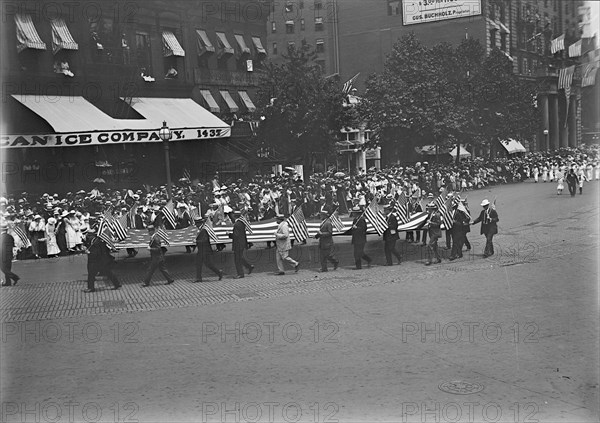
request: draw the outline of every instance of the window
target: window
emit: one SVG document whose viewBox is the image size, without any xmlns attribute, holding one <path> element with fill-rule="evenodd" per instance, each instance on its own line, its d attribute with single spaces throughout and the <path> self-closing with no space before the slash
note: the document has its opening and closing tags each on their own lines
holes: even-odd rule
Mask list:
<svg viewBox="0 0 600 423">
<path fill-rule="evenodd" d="M 316 52 L 319 53 L 323 53 L 324 51 L 324 40 L 322 39 L 317 39 L 316 42 Z"/>
<path fill-rule="evenodd" d="M 322 1 L 320 0 L 314 0 L 314 10 L 321 10 L 322 8 Z"/>
<path fill-rule="evenodd" d="M 151 53 L 150 38 L 148 33 L 143 31 L 136 31 L 135 36 L 135 57 L 137 62 L 137 66 L 139 67 L 142 74 L 148 76 L 152 76 L 151 59 Z"/>
<path fill-rule="evenodd" d="M 298 3 L 298 7 L 299 9 L 303 9 L 304 7 L 304 2 L 303 0 L 299 0 Z"/>
<path fill-rule="evenodd" d="M 501 22 L 505 22 L 505 5 L 503 4 L 501 4 L 500 9 L 500 20 Z"/>
<path fill-rule="evenodd" d="M 288 34 L 292 34 L 295 32 L 294 27 L 294 21 L 288 20 L 290 21 L 286 21 L 286 33 Z"/>
<path fill-rule="evenodd" d="M 303 32 L 305 29 L 305 20 L 306 19 L 302 18 L 300 20 L 300 28 Z"/>
<path fill-rule="evenodd" d="M 315 17 L 315 31 L 322 31 L 323 29 L 323 18 L 321 17 Z"/>
<path fill-rule="evenodd" d="M 491 30 L 490 31 L 490 47 L 491 49 L 495 47 L 496 45 L 496 34 L 497 30 L 493 29 Z"/>
<path fill-rule="evenodd" d="M 489 15 L 490 19 L 495 20 L 496 18 L 496 7 L 494 4 L 490 4 L 489 7 Z"/>
<path fill-rule="evenodd" d="M 500 46 L 501 50 L 506 52 L 506 33 L 501 33 L 500 36 Z"/>
<path fill-rule="evenodd" d="M 278 53 L 277 47 L 277 43 L 275 42 L 273 42 L 272 45 L 272 53 L 273 55 L 277 55 Z"/>
<path fill-rule="evenodd" d="M 272 21 L 271 25 L 271 29 L 272 33 L 276 33 L 276 22 L 274 21 Z"/>
</svg>

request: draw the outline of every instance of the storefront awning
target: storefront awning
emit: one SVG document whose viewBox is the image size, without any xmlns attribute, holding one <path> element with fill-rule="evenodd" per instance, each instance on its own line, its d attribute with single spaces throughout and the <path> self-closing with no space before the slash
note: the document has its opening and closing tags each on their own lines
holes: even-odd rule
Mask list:
<svg viewBox="0 0 600 423">
<path fill-rule="evenodd" d="M 17 51 L 20 52 L 27 48 L 43 50 L 46 50 L 46 44 L 41 39 L 36 29 L 32 20 L 31 15 L 27 14 L 21 14 L 17 13 L 14 18 L 16 23 L 17 47 Z"/>
<path fill-rule="evenodd" d="M 198 55 L 202 55 L 206 53 L 214 53 L 215 49 L 204 30 L 196 30 L 197 35 L 197 39 Z"/>
<path fill-rule="evenodd" d="M 253 112 L 257 109 L 256 108 L 251 99 L 246 91 L 238 91 L 239 95 L 242 101 L 249 112 Z"/>
<path fill-rule="evenodd" d="M 240 54 L 250 54 L 250 50 L 248 46 L 246 44 L 243 35 L 237 34 L 234 35 L 234 36 L 237 42 L 239 48 Z"/>
<path fill-rule="evenodd" d="M 200 92 L 202 96 L 208 105 L 209 106 L 209 110 L 214 113 L 218 113 L 220 112 L 220 108 L 211 93 L 210 90 L 200 90 Z"/>
<path fill-rule="evenodd" d="M 224 55 L 233 55 L 234 51 L 229 42 L 224 32 L 216 32 L 216 33 L 220 47 L 218 55 L 220 57 Z"/>
<path fill-rule="evenodd" d="M 502 145 L 506 150 L 509 154 L 522 153 L 526 152 L 526 150 L 522 144 L 518 141 L 514 139 L 509 138 L 509 139 L 502 141 L 501 142 Z"/>
<path fill-rule="evenodd" d="M 74 40 L 62 17 L 51 21 L 53 45 L 53 54 L 55 54 L 62 49 L 69 50 L 78 50 L 78 44 Z"/>
<path fill-rule="evenodd" d="M 265 55 L 267 54 L 262 44 L 260 37 L 252 37 L 252 39 L 256 52 L 260 55 Z"/>
<path fill-rule="evenodd" d="M 220 94 L 225 101 L 230 111 L 234 113 L 239 111 L 239 108 L 233 99 L 228 91 L 220 90 Z"/>
<path fill-rule="evenodd" d="M 184 50 L 175 36 L 171 31 L 166 30 L 162 32 L 163 46 L 163 53 L 164 57 L 176 56 L 183 57 L 186 55 Z"/>
<path fill-rule="evenodd" d="M 115 119 L 106 114 L 82 97 L 72 96 L 41 97 L 36 95 L 13 95 L 12 97 L 35 113 L 47 122 L 55 132 L 54 134 L 34 135 L 29 134 L 17 135 L 0 134 L 0 147 L 65 146 L 96 145 L 122 143 L 132 143 L 161 142 L 158 132 L 165 120 L 173 133 L 172 141 L 180 141 L 229 137 L 231 132 L 230 126 L 189 98 L 133 98 L 131 105 L 144 119 Z"/>
</svg>

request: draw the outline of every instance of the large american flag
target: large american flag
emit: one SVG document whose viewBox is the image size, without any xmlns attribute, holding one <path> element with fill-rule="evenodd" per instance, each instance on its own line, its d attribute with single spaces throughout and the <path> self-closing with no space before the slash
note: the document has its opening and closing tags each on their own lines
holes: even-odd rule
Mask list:
<svg viewBox="0 0 600 423">
<path fill-rule="evenodd" d="M 162 211 L 165 218 L 171 224 L 172 228 L 176 228 L 176 223 L 174 209 L 173 201 L 170 199 L 167 203 L 163 208 Z"/>
<path fill-rule="evenodd" d="M 551 53 L 554 54 L 560 51 L 564 50 L 564 46 L 565 34 L 561 35 L 555 39 L 551 40 Z"/>
<path fill-rule="evenodd" d="M 170 245 L 169 241 L 169 237 L 167 232 L 164 228 L 160 227 L 157 227 L 155 231 L 154 236 L 158 237 L 159 239 L 167 245 Z"/>
<path fill-rule="evenodd" d="M 452 209 L 450 205 L 451 199 L 445 202 L 443 193 L 436 198 L 434 202 L 438 208 L 441 216 L 442 222 L 445 228 L 449 229 L 453 226 L 453 222 Z"/>
<path fill-rule="evenodd" d="M 598 68 L 598 62 L 588 63 L 584 66 L 582 74 L 582 78 L 581 87 L 585 87 L 595 85 L 595 81 Z"/>
<path fill-rule="evenodd" d="M 354 75 L 354 76 L 344 83 L 343 88 L 342 86 L 342 91 L 344 94 L 348 94 L 351 92 L 354 83 L 360 74 L 360 72 Z"/>
<path fill-rule="evenodd" d="M 289 224 L 296 239 L 302 242 L 309 238 L 309 234 L 304 214 L 303 215 L 302 206 L 298 206 L 292 214 L 287 220 L 288 224 Z"/>
<path fill-rule="evenodd" d="M 344 224 L 341 220 L 337 211 L 336 209 L 330 217 L 331 223 L 332 221 L 332 226 L 339 232 L 344 232 L 345 228 Z"/>
<path fill-rule="evenodd" d="M 394 205 L 393 209 L 399 220 L 401 224 L 407 223 L 410 219 L 408 209 L 408 200 L 406 194 L 402 191 L 399 196 Z"/>
<path fill-rule="evenodd" d="M 366 209 L 364 213 L 367 221 L 371 223 L 376 231 L 381 237 L 387 228 L 387 221 L 386 217 L 383 213 L 378 204 L 376 198 L 374 198 Z"/>
</svg>

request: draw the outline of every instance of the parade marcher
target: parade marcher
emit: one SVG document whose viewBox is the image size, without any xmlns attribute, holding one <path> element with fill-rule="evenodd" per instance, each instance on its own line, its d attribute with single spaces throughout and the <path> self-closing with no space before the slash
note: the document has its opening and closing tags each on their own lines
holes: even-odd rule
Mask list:
<svg viewBox="0 0 600 423">
<path fill-rule="evenodd" d="M 166 284 L 168 285 L 173 283 L 174 279 L 167 270 L 164 257 L 166 248 L 162 246 L 162 241 L 159 236 L 155 233 L 155 229 L 153 225 L 148 225 L 147 229 L 151 238 L 149 247 L 151 258 L 151 262 L 144 279 L 142 286 L 147 288 L 150 284 L 150 281 L 157 268 L 167 280 Z"/>
<path fill-rule="evenodd" d="M 223 271 L 219 269 L 214 265 L 213 259 L 213 250 L 210 241 L 210 237 L 204 224 L 206 222 L 206 218 L 198 218 L 195 222 L 197 227 L 200 228 L 199 232 L 196 238 L 196 245 L 197 249 L 196 260 L 196 278 L 195 282 L 202 282 L 202 269 L 204 264 L 217 275 L 219 282 L 223 277 Z"/>
<path fill-rule="evenodd" d="M 568 185 L 569 191 L 571 196 L 575 196 L 576 192 L 576 187 L 579 181 L 577 175 L 575 174 L 574 169 L 573 170 L 572 167 L 567 175 L 566 180 Z"/>
<path fill-rule="evenodd" d="M 111 255 L 109 249 L 104 241 L 96 235 L 96 230 L 90 228 L 87 232 L 86 240 L 83 244 L 87 246 L 87 269 L 88 273 L 87 284 L 87 288 L 83 291 L 87 293 L 95 292 L 95 278 L 98 273 L 100 273 L 108 277 L 113 284 L 113 290 L 118 290 L 122 285 L 112 271 L 112 268 L 114 264 L 114 256 Z"/>
<path fill-rule="evenodd" d="M 441 263 L 441 258 L 439 254 L 437 241 L 441 236 L 441 216 L 434 202 L 430 202 L 426 207 L 426 209 L 429 213 L 429 217 L 426 224 L 429 230 L 429 241 L 427 249 L 428 254 L 428 260 L 426 263 L 427 267 L 432 264 L 432 254 L 435 258 L 437 264 Z"/>
<path fill-rule="evenodd" d="M 323 208 L 320 212 L 320 216 L 322 220 L 319 230 L 315 236 L 319 241 L 319 247 L 321 268 L 321 272 L 328 272 L 327 261 L 331 262 L 333 265 L 333 270 L 337 270 L 339 264 L 339 260 L 335 256 L 333 251 L 334 247 L 333 236 L 333 227 L 330 218 L 330 212 L 326 211 Z"/>
<path fill-rule="evenodd" d="M 583 166 L 581 167 L 580 167 L 577 173 L 579 189 L 579 194 L 582 195 L 582 193 L 584 181 L 589 181 L 588 177 L 586 176 L 585 167 Z"/>
<path fill-rule="evenodd" d="M 236 218 L 235 222 L 233 225 L 233 233 L 231 234 L 232 242 L 232 246 L 234 254 L 234 261 L 237 274 L 234 278 L 237 279 L 244 277 L 244 267 L 248 270 L 248 274 L 251 274 L 254 266 L 247 262 L 247 261 L 244 257 L 244 252 L 247 248 L 248 244 L 246 233 L 246 225 L 239 219 L 242 214 L 242 211 L 235 211 L 234 214 Z"/>
<path fill-rule="evenodd" d="M 398 223 L 397 219 L 395 215 L 392 211 L 393 206 L 390 204 L 386 204 L 384 208 L 387 213 L 387 223 L 388 227 L 383 234 L 384 246 L 384 250 L 386 261 L 386 266 L 392 266 L 392 254 L 397 258 L 399 264 L 401 264 L 401 257 L 400 253 L 396 249 L 396 242 L 399 238 L 397 227 L 398 227 Z"/>
<path fill-rule="evenodd" d="M 467 222 L 466 226 L 463 227 L 464 231 L 464 244 L 466 247 L 467 251 L 471 250 L 471 245 L 467 237 L 467 235 L 470 231 L 470 212 L 467 200 L 466 198 L 462 199 L 458 199 L 463 205 L 469 218 Z"/>
<path fill-rule="evenodd" d="M 276 261 L 278 269 L 277 275 L 285 275 L 284 261 L 286 261 L 293 266 L 296 273 L 298 272 L 300 264 L 289 256 L 289 252 L 292 248 L 290 240 L 290 234 L 289 225 L 284 215 L 278 214 L 276 218 L 278 225 L 275 235 L 276 241 L 275 240 L 276 248 Z"/>
<path fill-rule="evenodd" d="M 533 175 L 535 183 L 537 183 L 539 178 L 539 169 L 537 165 L 533 167 Z"/>
<path fill-rule="evenodd" d="M 454 210 L 452 233 L 452 247 L 451 254 L 449 258 L 450 261 L 463 257 L 462 248 L 465 243 L 466 233 L 469 227 L 470 217 L 467 215 L 466 210 L 463 205 L 457 205 L 455 212 Z"/>
<path fill-rule="evenodd" d="M 69 251 L 67 243 L 66 234 L 66 225 L 65 219 L 68 215 L 68 211 L 63 211 L 60 216 L 60 220 L 56 232 L 56 237 L 58 246 L 60 250 L 60 255 L 63 256 L 68 255 Z"/>
<path fill-rule="evenodd" d="M 3 222 L 0 226 L 0 270 L 4 273 L 5 281 L 1 286 L 7 286 L 16 285 L 20 278 L 18 275 L 12 272 L 13 248 L 14 250 L 15 242 L 13 236 L 8 233 L 8 226 Z"/>
<path fill-rule="evenodd" d="M 490 207 L 490 202 L 486 199 L 484 199 L 481 204 L 483 208 L 478 218 L 472 223 L 475 224 L 481 222 L 481 235 L 485 235 L 486 239 L 486 244 L 483 257 L 486 258 L 494 254 L 493 241 L 493 236 L 498 233 L 497 224 L 499 218 L 496 210 Z"/>
<path fill-rule="evenodd" d="M 372 259 L 364 253 L 364 250 L 367 238 L 367 224 L 360 207 L 353 207 L 352 212 L 355 216 L 353 221 L 352 232 L 352 238 L 351 242 L 354 250 L 355 269 L 362 269 L 362 260 L 367 261 L 367 267 L 371 267 Z"/>
</svg>

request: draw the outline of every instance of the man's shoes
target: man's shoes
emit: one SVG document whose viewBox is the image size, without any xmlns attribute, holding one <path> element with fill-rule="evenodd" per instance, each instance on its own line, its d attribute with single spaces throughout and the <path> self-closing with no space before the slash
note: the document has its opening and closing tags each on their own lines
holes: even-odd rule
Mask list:
<svg viewBox="0 0 600 423">
<path fill-rule="evenodd" d="M 123 286 L 120 284 L 113 286 L 112 290 L 117 290 L 121 288 Z"/>
<path fill-rule="evenodd" d="M 244 275 L 237 275 L 233 277 L 235 278 L 233 279 L 239 279 L 244 278 Z"/>
<path fill-rule="evenodd" d="M 254 265 L 250 265 L 249 269 L 248 270 L 248 274 L 250 275 L 254 269 L 255 267 Z"/>
<path fill-rule="evenodd" d="M 394 264 L 390 263 L 387 263 L 383 266 L 391 266 Z"/>
<path fill-rule="evenodd" d="M 426 262 L 425 265 L 428 266 L 432 265 L 432 262 L 428 261 L 430 262 Z"/>
<path fill-rule="evenodd" d="M 439 264 L 443 261 L 441 259 L 437 259 L 436 264 Z"/>
<path fill-rule="evenodd" d="M 219 271 L 218 280 L 221 281 L 224 275 L 223 271 L 221 270 Z"/>
<path fill-rule="evenodd" d="M 11 286 L 11 285 L 12 284 L 8 283 L 4 282 L 6 283 L 2 283 L 2 286 L 6 287 Z"/>
<path fill-rule="evenodd" d="M 352 270 L 362 270 L 362 267 L 356 267 Z"/>
<path fill-rule="evenodd" d="M 457 260 L 456 259 L 456 257 L 449 257 L 449 261 Z"/>
<path fill-rule="evenodd" d="M 86 293 L 92 293 L 97 291 L 94 289 L 84 289 L 83 292 Z"/>
<path fill-rule="evenodd" d="M 300 263 L 298 263 L 294 268 L 295 273 L 298 273 L 300 265 Z"/>
<path fill-rule="evenodd" d="M 278 272 L 274 274 L 277 275 L 279 276 L 280 275 L 285 275 L 285 272 Z"/>
<path fill-rule="evenodd" d="M 334 271 L 337 270 L 338 266 L 339 266 L 339 262 L 335 262 L 333 268 Z"/>
<path fill-rule="evenodd" d="M 148 283 L 144 283 L 143 282 L 142 287 L 148 287 L 151 285 Z"/>
<path fill-rule="evenodd" d="M 174 283 L 175 282 L 174 278 L 173 280 L 167 281 L 165 284 L 165 285 L 169 285 Z"/>
<path fill-rule="evenodd" d="M 372 260 L 368 260 L 370 261 L 367 261 L 367 267 L 370 268 L 371 268 L 371 266 Z"/>
<path fill-rule="evenodd" d="M 198 279 L 194 280 L 194 283 L 201 283 L 202 281 L 202 279 Z"/>
<path fill-rule="evenodd" d="M 13 282 L 13 286 L 16 286 L 17 283 L 20 279 L 20 277 L 16 277 Z"/>
</svg>

